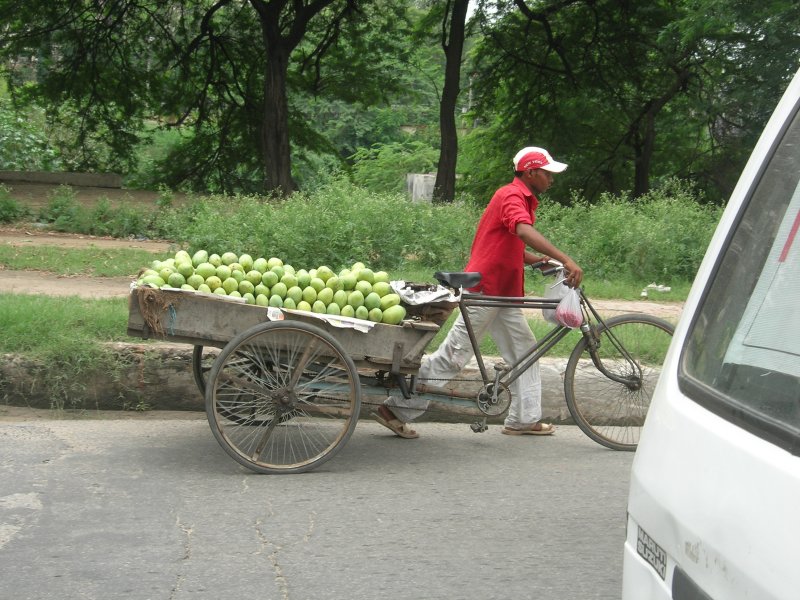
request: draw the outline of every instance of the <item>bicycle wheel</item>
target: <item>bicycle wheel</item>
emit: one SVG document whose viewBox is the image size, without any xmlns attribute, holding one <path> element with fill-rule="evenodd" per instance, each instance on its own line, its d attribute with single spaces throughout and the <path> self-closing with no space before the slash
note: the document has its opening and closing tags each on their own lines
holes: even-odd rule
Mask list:
<svg viewBox="0 0 800 600">
<path fill-rule="evenodd" d="M 578 342 L 569 359 L 565 373 L 565 393 L 567 406 L 576 423 L 589 438 L 611 449 L 633 451 L 637 448 L 640 432 L 648 411 L 652 394 L 674 331 L 674 326 L 668 322 L 651 316 L 629 314 L 610 318 L 595 331 L 592 345 L 596 347 L 595 355 L 600 365 L 596 365 L 589 351 L 590 342 L 584 337 Z"/>
<path fill-rule="evenodd" d="M 206 413 L 212 432 L 224 450 L 235 460 L 251 470 L 262 473 L 297 473 L 311 470 L 332 457 L 351 436 L 359 416 L 361 393 L 357 371 L 352 360 L 334 338 L 320 328 L 302 322 L 279 321 L 260 324 L 234 338 L 222 351 L 208 374 L 206 396 Z"/>
</svg>

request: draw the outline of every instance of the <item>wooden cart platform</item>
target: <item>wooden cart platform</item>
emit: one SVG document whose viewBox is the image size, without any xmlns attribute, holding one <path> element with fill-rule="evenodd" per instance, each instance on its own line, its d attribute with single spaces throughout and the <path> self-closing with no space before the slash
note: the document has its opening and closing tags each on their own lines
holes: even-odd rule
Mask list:
<svg viewBox="0 0 800 600">
<path fill-rule="evenodd" d="M 312 324 L 328 333 L 341 344 L 357 366 L 371 367 L 399 373 L 409 373 L 418 370 L 425 349 L 439 329 L 439 325 L 430 321 L 407 320 L 398 325 L 390 325 L 348 318 L 247 304 L 232 298 L 181 290 L 135 287 L 131 292 L 129 299 L 128 335 L 134 337 L 222 348 L 236 336 L 266 321 L 285 319 L 302 321 Z"/>
</svg>

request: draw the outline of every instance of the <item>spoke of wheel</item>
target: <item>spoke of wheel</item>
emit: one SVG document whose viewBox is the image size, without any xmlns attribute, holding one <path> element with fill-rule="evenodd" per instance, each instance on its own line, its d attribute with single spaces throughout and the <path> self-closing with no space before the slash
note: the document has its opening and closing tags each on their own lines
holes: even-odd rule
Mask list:
<svg viewBox="0 0 800 600">
<path fill-rule="evenodd" d="M 222 352 L 210 375 L 208 414 L 215 435 L 229 454 L 244 466 L 260 472 L 299 472 L 308 470 L 330 458 L 350 437 L 357 421 L 360 396 L 358 373 L 352 360 L 337 341 L 326 332 L 311 324 L 282 322 L 263 324 L 232 341 Z"/>
<path fill-rule="evenodd" d="M 313 352 L 315 351 L 317 344 L 316 340 L 315 340 L 307 346 L 303 354 L 298 360 L 297 364 L 294 368 L 290 381 L 287 386 L 288 390 L 293 390 L 296 386 L 308 363 Z"/>
<path fill-rule="evenodd" d="M 271 434 L 279 420 L 279 418 L 273 418 L 268 426 L 254 452 L 252 456 L 252 460 L 261 460 L 261 455 Z"/>
<path fill-rule="evenodd" d="M 672 328 L 668 323 L 646 316 L 626 315 L 609 319 L 607 329 L 601 330 L 597 355 L 605 372 L 619 381 L 612 379 L 598 370 L 586 351 L 586 341 L 580 342 L 570 358 L 565 376 L 568 407 L 577 423 L 589 437 L 602 444 L 615 449 L 633 450 L 638 443 L 640 432 L 648 411 L 650 400 L 664 356 L 671 340 Z"/>
</svg>

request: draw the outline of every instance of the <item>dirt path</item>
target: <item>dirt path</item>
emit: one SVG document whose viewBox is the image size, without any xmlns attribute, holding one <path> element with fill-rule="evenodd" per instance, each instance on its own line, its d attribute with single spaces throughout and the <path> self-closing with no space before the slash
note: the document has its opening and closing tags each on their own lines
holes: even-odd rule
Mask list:
<svg viewBox="0 0 800 600">
<path fill-rule="evenodd" d="M 84 298 L 103 298 L 127 296 L 133 277 L 119 277 L 107 278 L 95 277 L 63 276 L 45 272 L 5 270 L 0 265 L 0 291 L 18 294 L 44 294 L 52 296 L 76 296 Z M 67 248 L 95 247 L 102 248 L 127 248 L 166 253 L 171 251 L 172 245 L 167 242 L 159 241 L 109 238 L 94 236 L 39 232 L 28 229 L 0 229 L 0 245 L 7 245 L 19 247 L 53 246 Z"/>
<path fill-rule="evenodd" d="M 6 245 L 23 247 L 28 246 L 54 246 L 68 248 L 79 248 L 93 246 L 100 248 L 122 248 L 141 249 L 156 252 L 167 252 L 174 246 L 168 242 L 148 240 L 124 239 L 96 236 L 37 231 L 32 228 L 13 229 L 9 228 L 0 228 L 0 245 Z"/>
<path fill-rule="evenodd" d="M 103 278 L 60 276 L 47 273 L 32 271 L 20 271 L 0 270 L 0 290 L 5 293 L 44 295 L 62 297 L 75 296 L 83 298 L 107 298 L 128 296 L 132 278 Z"/>
<path fill-rule="evenodd" d="M 123 297 L 128 295 L 134 277 L 121 277 L 109 278 L 62 276 L 42 272 L 2 270 L 0 266 L 0 291 L 18 294 L 46 294 L 52 296 L 91 298 Z M 169 252 L 174 249 L 168 242 L 144 240 L 125 240 L 90 236 L 49 233 L 15 229 L 0 229 L 0 245 L 25 246 L 51 245 L 69 248 L 92 246 L 104 248 L 132 248 L 149 250 L 155 252 Z M 682 303 L 641 301 L 597 300 L 592 302 L 602 314 L 610 315 L 633 312 L 649 314 L 674 321 L 681 315 Z M 538 316 L 541 311 L 531 311 L 531 316 Z"/>
</svg>

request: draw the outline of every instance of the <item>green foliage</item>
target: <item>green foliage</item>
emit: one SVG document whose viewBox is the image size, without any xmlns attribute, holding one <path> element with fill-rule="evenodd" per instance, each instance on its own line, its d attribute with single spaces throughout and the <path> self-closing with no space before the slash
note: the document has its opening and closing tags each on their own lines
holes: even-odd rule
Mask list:
<svg viewBox="0 0 800 600">
<path fill-rule="evenodd" d="M 137 209 L 124 204 L 114 207 L 105 199 L 88 208 L 79 204 L 71 187 L 61 186 L 40 213 L 40 219 L 56 230 L 119 237 L 138 235 L 168 239 L 194 250 L 202 248 L 212 252 L 232 251 L 279 257 L 301 265 L 345 266 L 357 260 L 367 261 L 379 268 L 394 269 L 416 264 L 435 269 L 456 270 L 466 265 L 471 239 L 482 209 L 475 204 L 463 202 L 448 204 L 411 203 L 401 194 L 376 194 L 339 179 L 308 194 L 295 194 L 283 201 L 250 196 L 212 196 L 195 198 L 176 207 L 166 200 L 155 210 Z M 633 202 L 628 195 L 604 194 L 594 206 L 576 195 L 568 207 L 543 198 L 537 213 L 537 228 L 553 242 L 574 257 L 591 278 L 634 281 L 634 287 L 642 282 L 669 283 L 693 278 L 722 209 L 702 202 L 693 188 L 670 179 L 662 187 Z M 13 200 L 5 199 L 9 207 L 17 207 Z"/>
<path fill-rule="evenodd" d="M 162 186 L 167 187 L 163 181 L 162 175 L 165 168 L 164 164 L 172 152 L 178 148 L 186 135 L 182 128 L 164 128 L 156 123 L 146 122 L 144 125 L 141 138 L 143 143 L 137 146 L 135 160 L 137 168 L 127 174 L 124 182 L 126 187 L 138 189 L 157 189 Z"/>
<path fill-rule="evenodd" d="M 318 13 L 316 2 L 266 3 L 291 35 L 264 46 L 263 14 L 247 3 L 183 3 L 177 13 L 173 4 L 122 0 L 86 11 L 81 3 L 15 2 L 0 51 L 3 64 L 15 65 L 4 73 L 0 111 L 0 168 L 123 170 L 130 185 L 237 194 L 262 194 L 269 167 L 279 162 L 264 149 L 280 147 L 279 157 L 291 155 L 293 181 L 310 191 L 358 163 L 353 180 L 378 192 L 401 191 L 406 172 L 434 171 L 438 160 L 438 109 L 443 83 L 442 14 L 446 3 L 381 0 L 337 0 Z M 638 2 L 540 0 L 536 2 L 480 2 L 462 70 L 462 105 L 457 188 L 484 203 L 508 177 L 510 157 L 521 145 L 543 145 L 571 166 L 557 181 L 564 203 L 574 188 L 591 203 L 604 192 L 639 194 L 673 174 L 698 182 L 710 201 L 721 205 L 800 56 L 800 2 L 765 0 L 756 5 L 738 0 L 691 0 Z M 275 90 L 264 84 L 272 56 L 288 57 Z M 406 144 L 408 129 L 418 147 Z"/>
<path fill-rule="evenodd" d="M 140 210 L 123 204 L 118 207 L 112 208 L 110 201 L 102 198 L 86 215 L 86 225 L 81 229 L 86 230 L 93 235 L 117 237 L 126 237 L 130 235 L 141 235 L 149 229 L 151 218 Z"/>
<path fill-rule="evenodd" d="M 48 223 L 53 230 L 64 232 L 81 233 L 102 236 L 120 237 L 137 236 L 148 237 L 155 226 L 154 221 L 159 218 L 157 213 L 127 205 L 124 201 L 115 206 L 106 198 L 102 198 L 92 206 L 87 206 L 78 202 L 75 191 L 70 186 L 62 185 L 51 194 L 46 205 L 39 212 L 39 220 L 44 223 Z"/>
<path fill-rule="evenodd" d="M 339 179 L 308 194 L 296 193 L 285 200 L 265 199 L 249 196 L 214 196 L 198 199 L 174 210 L 162 213 L 159 222 L 161 237 L 185 243 L 194 250 L 203 248 L 211 252 L 231 251 L 266 256 L 277 256 L 296 265 L 343 267 L 358 260 L 369 261 L 374 267 L 391 269 L 410 261 L 454 267 L 465 264 L 470 238 L 462 233 L 473 229 L 478 213 L 462 205 L 434 206 L 424 203 L 411 203 L 402 195 L 372 193 Z"/>
<path fill-rule="evenodd" d="M 573 198 L 574 206 L 568 207 L 542 202 L 537 213 L 537 228 L 553 242 L 572 256 L 591 277 L 665 283 L 693 279 L 721 214 L 720 207 L 699 203 L 692 188 L 672 181 L 633 202 L 627 194 L 616 196 L 604 194 L 594 206 L 579 197 Z"/>
<path fill-rule="evenodd" d="M 305 112 L 307 100 L 317 97 L 363 107 L 389 104 L 391 94 L 405 93 L 407 79 L 398 78 L 398 71 L 409 72 L 408 3 L 391 0 L 354 0 L 279 2 L 272 0 L 252 4 L 192 2 L 179 4 L 123 0 L 86 10 L 83 4 L 33 1 L 14 4 L 14 18 L 5 24 L 4 44 L 0 46 L 0 60 L 37 65 L 34 73 L 14 70 L 12 87 L 23 88 L 47 106 L 52 125 L 71 125 L 73 135 L 57 136 L 60 150 L 72 170 L 109 170 L 130 172 L 141 159 L 143 177 L 131 178 L 149 186 L 156 182 L 197 191 L 225 193 L 260 193 L 290 183 L 290 142 L 296 149 L 337 155 L 337 149 L 315 128 L 316 119 Z M 153 122 L 162 123 L 167 138 L 161 152 L 151 156 L 138 152 L 137 145 L 163 132 L 151 130 Z M 180 131 L 173 137 L 167 130 Z"/>
<path fill-rule="evenodd" d="M 21 111 L 14 108 L 9 100 L 5 98 L 0 98 L 0 170 L 57 170 L 60 166 L 60 161 L 55 151 L 50 147 L 47 139 L 44 134 L 44 129 L 38 118 L 38 112 L 34 107 L 26 111 Z"/>
<path fill-rule="evenodd" d="M 412 203 L 402 194 L 374 193 L 340 178 L 309 193 L 297 193 L 285 199 L 250 196 L 196 196 L 174 206 L 168 193 L 150 211 L 101 201 L 92 208 L 80 207 L 71 188 L 60 187 L 41 212 L 40 219 L 58 230 L 119 237 L 144 236 L 170 240 L 193 251 L 250 253 L 267 257 L 277 256 L 298 266 L 310 267 L 325 264 L 337 269 L 360 260 L 382 269 L 459 270 L 467 263 L 472 237 L 483 207 L 478 203 L 462 201 L 449 204 Z M 579 262 L 589 279 L 629 282 L 633 292 L 651 281 L 676 286 L 693 278 L 721 213 L 721 208 L 707 203 L 691 185 L 668 179 L 661 187 L 634 201 L 627 195 L 604 194 L 594 206 L 576 194 L 570 207 L 551 201 L 549 194 L 542 197 L 537 214 L 537 229 Z"/>
<path fill-rule="evenodd" d="M 370 148 L 359 148 L 351 158 L 354 162 L 353 171 L 353 180 L 356 184 L 378 192 L 400 192 L 405 189 L 407 173 L 426 173 L 435 172 L 438 156 L 438 151 L 429 145 L 419 141 L 408 139 L 406 141 L 386 144 L 375 144 Z"/>
<path fill-rule="evenodd" d="M 54 229 L 64 231 L 72 231 L 72 229 L 67 228 L 69 223 L 73 223 L 78 221 L 78 216 L 83 209 L 81 207 L 78 202 L 74 190 L 69 186 L 63 185 L 60 186 L 50 194 L 47 204 L 40 210 L 39 219 L 45 223 L 52 223 Z"/>
<path fill-rule="evenodd" d="M 22 220 L 30 216 L 30 210 L 9 196 L 10 191 L 8 187 L 0 184 L 0 223 L 11 223 Z"/>
<path fill-rule="evenodd" d="M 503 141 L 506 128 L 501 122 L 487 123 L 484 127 L 471 130 L 460 141 L 457 171 L 461 176 L 457 181 L 457 190 L 474 198 L 479 205 L 486 206 L 494 193 L 499 187 L 511 181 L 514 175 L 512 159 L 519 147 L 509 152 L 507 142 Z M 560 181 L 561 175 L 556 181 L 558 191 L 564 189 Z M 558 160 L 558 155 L 554 149 L 552 153 Z"/>
<path fill-rule="evenodd" d="M 283 246 L 286 256 L 305 256 L 301 262 L 345 266 L 361 259 L 386 270 L 395 268 L 409 261 L 417 261 L 424 264 L 464 264 L 469 242 L 460 232 L 470 227 L 473 215 L 459 206 L 442 207 L 411 203 L 403 196 L 395 194 L 374 194 L 340 180 L 320 190 L 312 196 L 296 195 L 282 205 L 271 236 L 263 238 L 263 248 Z M 303 231 L 304 239 L 297 233 Z"/>
<path fill-rule="evenodd" d="M 127 316 L 126 308 L 127 299 L 99 300 L 84 300 L 73 298 L 66 302 L 60 298 L 0 293 L 0 330 L 4 331 L 0 339 L 0 353 L 23 354 L 41 365 L 40 383 L 50 394 L 54 408 L 61 408 L 75 403 L 75 399 L 83 397 L 82 391 L 86 384 L 101 373 L 112 376 L 119 368 L 111 352 L 102 346 L 102 341 L 125 341 Z"/>
<path fill-rule="evenodd" d="M 661 2 L 572 1 L 543 0 L 535 3 L 510 2 L 486 3 L 493 8 L 481 17 L 489 32 L 476 44 L 473 85 L 475 118 L 496 133 L 486 150 L 509 158 L 520 146 L 543 146 L 571 166 L 559 179 L 559 185 L 577 190 L 591 202 L 604 192 L 618 193 L 632 189 L 634 197 L 647 192 L 661 177 L 676 176 L 697 181 L 714 203 L 723 202 L 776 101 L 797 68 L 800 49 L 797 33 L 800 5 L 782 0 L 769 1 L 755 5 L 737 0 L 712 0 Z"/>
</svg>

